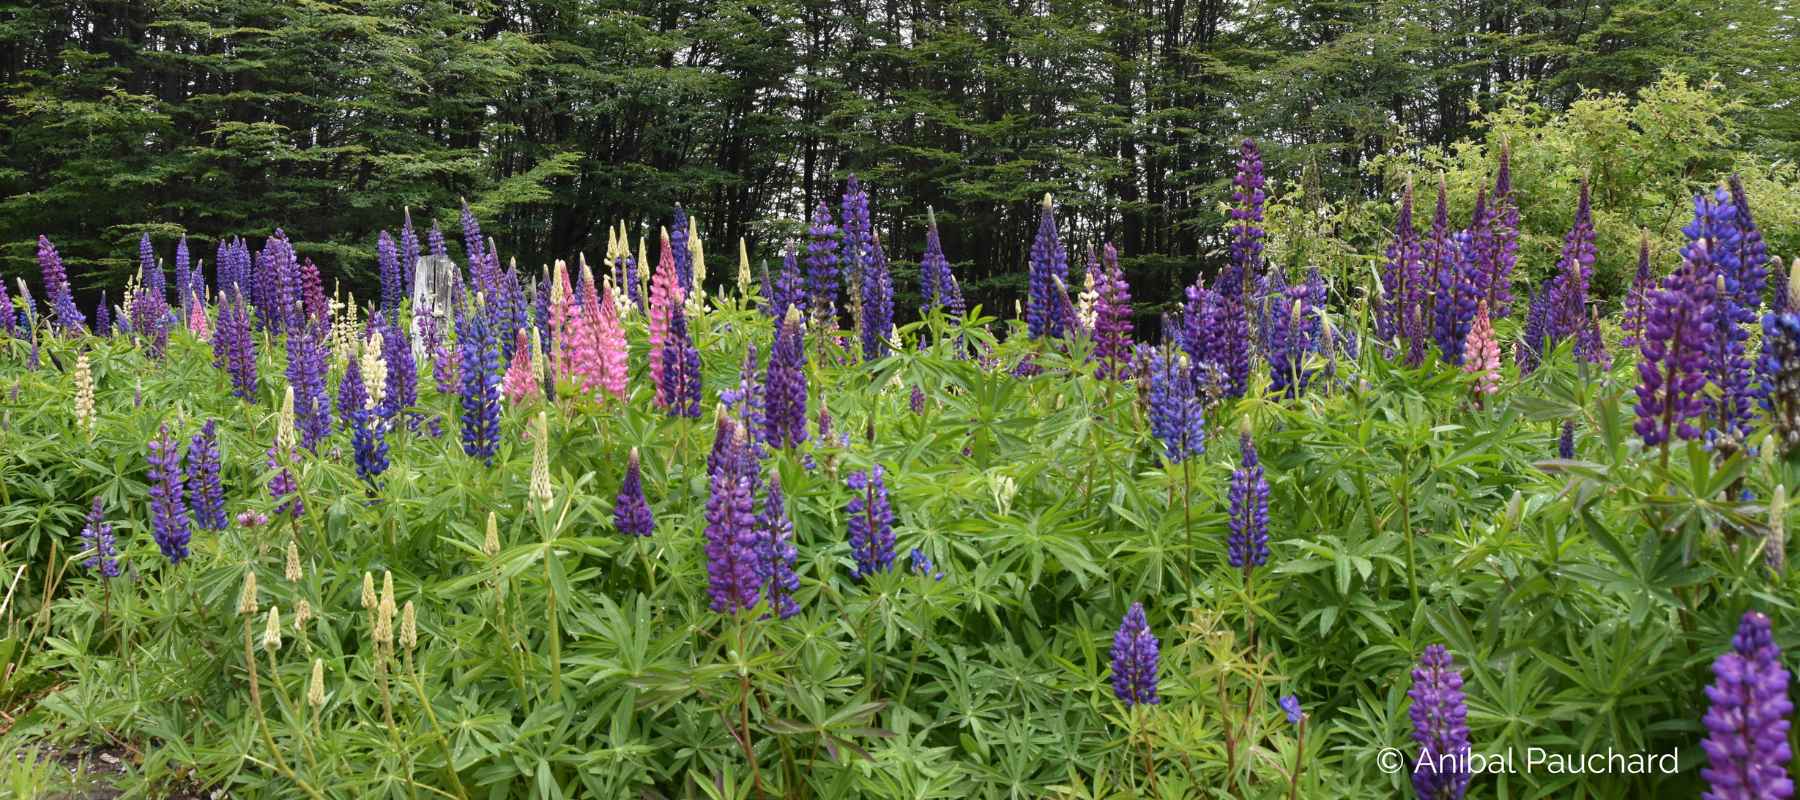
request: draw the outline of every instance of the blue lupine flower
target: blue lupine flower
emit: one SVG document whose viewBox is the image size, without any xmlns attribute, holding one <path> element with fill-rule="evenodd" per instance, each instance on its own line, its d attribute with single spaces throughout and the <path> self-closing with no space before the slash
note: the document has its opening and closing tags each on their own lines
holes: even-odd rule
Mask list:
<svg viewBox="0 0 1800 800">
<path fill-rule="evenodd" d="M 1150 631 L 1142 603 L 1133 603 L 1115 634 L 1112 650 L 1113 684 L 1116 698 L 1128 706 L 1158 704 L 1161 698 L 1157 697 L 1159 641 Z"/>
<path fill-rule="evenodd" d="M 890 571 L 893 562 L 895 542 L 892 527 L 894 516 L 888 500 L 888 491 L 883 479 L 884 469 L 878 465 L 869 471 L 856 471 L 847 477 L 847 485 L 856 493 L 845 508 L 849 517 L 849 539 L 851 555 L 856 565 L 850 577 L 859 579 L 876 573 Z"/>
</svg>

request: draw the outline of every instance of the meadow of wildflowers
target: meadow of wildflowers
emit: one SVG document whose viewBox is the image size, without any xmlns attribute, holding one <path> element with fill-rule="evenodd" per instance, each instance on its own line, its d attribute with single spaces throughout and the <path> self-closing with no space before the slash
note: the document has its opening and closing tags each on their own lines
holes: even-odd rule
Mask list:
<svg viewBox="0 0 1800 800">
<path fill-rule="evenodd" d="M 919 231 L 921 313 L 895 308 L 894 255 L 872 227 L 868 188 L 850 178 L 838 209 L 821 202 L 769 267 L 708 270 L 693 210 L 677 208 L 661 231 L 610 230 L 608 253 L 525 270 L 508 265 L 467 205 L 459 210 L 465 254 L 441 307 L 414 307 L 413 264 L 447 249 L 435 220 L 422 246 L 409 213 L 379 239 L 379 303 L 334 297 L 283 233 L 224 241 L 211 268 L 189 258 L 190 242 L 141 241 L 141 271 L 126 296 L 86 314 L 52 241 L 38 240 L 41 276 L 18 282 L 0 316 L 0 702 L 8 754 L 50 745 L 102 747 L 123 765 L 116 787 L 146 798 L 201 791 L 281 798 L 1136 798 L 1791 797 L 1796 582 L 1786 568 L 1785 512 L 1800 464 L 1800 285 L 1767 250 L 1736 179 L 1690 199 L 1681 251 L 1652 254 L 1647 237 L 1621 311 L 1594 302 L 1595 221 L 1585 180 L 1560 253 L 1542 254 L 1544 279 L 1524 299 L 1515 186 L 1504 155 L 1466 220 L 1453 216 L 1440 181 L 1428 226 L 1406 181 L 1387 244 L 1363 279 L 1332 279 L 1266 251 L 1269 183 L 1253 141 L 1239 148 L 1226 268 L 1194 282 L 1148 341 L 1139 331 L 1117 247 L 1076 237 L 1045 196 L 1018 319 L 967 305 L 933 218 Z M 1530 753 L 1670 755 L 1667 770 L 1528 768 Z"/>
</svg>

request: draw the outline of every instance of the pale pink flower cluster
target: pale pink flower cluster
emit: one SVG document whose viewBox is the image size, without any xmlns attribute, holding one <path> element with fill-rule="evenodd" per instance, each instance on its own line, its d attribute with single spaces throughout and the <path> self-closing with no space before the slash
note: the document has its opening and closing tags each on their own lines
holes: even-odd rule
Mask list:
<svg viewBox="0 0 1800 800">
<path fill-rule="evenodd" d="M 1465 371 L 1477 376 L 1472 390 L 1478 397 L 1491 396 L 1498 392 L 1500 379 L 1500 354 L 1496 335 L 1491 323 L 1487 307 L 1484 301 L 1478 308 L 1476 319 L 1464 343 L 1463 366 Z"/>
</svg>

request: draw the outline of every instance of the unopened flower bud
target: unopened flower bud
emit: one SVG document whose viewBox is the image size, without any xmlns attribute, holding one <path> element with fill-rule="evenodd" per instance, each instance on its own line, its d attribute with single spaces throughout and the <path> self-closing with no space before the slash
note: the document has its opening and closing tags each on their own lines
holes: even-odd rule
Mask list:
<svg viewBox="0 0 1800 800">
<path fill-rule="evenodd" d="M 263 635 L 263 645 L 266 652 L 273 653 L 278 652 L 283 644 L 282 640 L 279 610 L 279 606 L 272 606 L 268 615 L 267 626 Z"/>
<path fill-rule="evenodd" d="M 246 573 L 238 605 L 238 613 L 245 616 L 254 615 L 258 612 L 256 575 L 253 570 Z"/>
</svg>

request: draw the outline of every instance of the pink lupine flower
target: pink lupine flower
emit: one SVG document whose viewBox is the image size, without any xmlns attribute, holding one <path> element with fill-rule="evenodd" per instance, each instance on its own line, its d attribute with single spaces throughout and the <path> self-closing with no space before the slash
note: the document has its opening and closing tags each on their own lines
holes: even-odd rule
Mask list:
<svg viewBox="0 0 1800 800">
<path fill-rule="evenodd" d="M 654 356 L 662 352 L 669 325 L 670 309 L 685 302 L 685 298 L 676 275 L 672 248 L 666 228 L 661 231 L 661 256 L 651 281 L 648 328 L 651 378 L 655 389 L 655 401 L 658 406 L 666 406 L 668 402 L 666 395 L 662 360 Z"/>
<path fill-rule="evenodd" d="M 211 342 L 211 331 L 209 322 L 203 302 L 194 297 L 194 302 L 190 303 L 188 325 L 200 342 Z"/>
<path fill-rule="evenodd" d="M 524 402 L 536 396 L 541 396 L 541 391 L 532 364 L 531 348 L 525 331 L 521 329 L 517 333 L 514 357 L 503 379 L 502 387 L 506 396 L 515 402 Z"/>
<path fill-rule="evenodd" d="M 1489 318 L 1489 313 L 1484 300 L 1478 307 L 1476 318 L 1464 344 L 1463 367 L 1465 371 L 1477 376 L 1472 391 L 1479 398 L 1497 393 L 1500 379 L 1500 360 L 1497 339 Z"/>
</svg>

